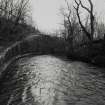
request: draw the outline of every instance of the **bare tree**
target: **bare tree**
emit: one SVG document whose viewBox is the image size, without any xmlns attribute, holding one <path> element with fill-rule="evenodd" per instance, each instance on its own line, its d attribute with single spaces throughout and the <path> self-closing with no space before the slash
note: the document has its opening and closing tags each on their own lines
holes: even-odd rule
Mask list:
<svg viewBox="0 0 105 105">
<path fill-rule="evenodd" d="M 66 1 L 68 0 L 65 0 L 67 6 L 67 10 L 65 12 L 64 9 L 61 9 L 61 14 L 63 15 L 64 19 L 63 25 L 66 31 L 66 38 L 69 40 L 73 38 L 73 36 L 76 24 L 77 24 L 77 20 L 76 22 L 77 18 L 77 17 L 74 11 L 71 6 L 72 5 L 68 5 L 70 4 Z"/>
<path fill-rule="evenodd" d="M 95 17 L 93 13 L 93 4 L 91 0 L 88 0 L 90 7 L 86 7 L 85 4 L 84 6 L 81 0 L 76 1 L 78 0 L 75 0 L 76 6 L 74 6 L 74 7 L 76 11 L 79 22 L 80 25 L 83 31 L 91 42 L 93 40 L 94 30 L 94 23 Z M 81 20 L 80 14 L 79 11 L 80 7 L 81 7 L 86 10 L 89 14 L 90 26 L 90 33 L 83 24 Z"/>
<path fill-rule="evenodd" d="M 27 9 L 29 0 L 20 0 L 22 1 L 18 2 L 16 8 L 17 6 L 15 13 L 16 11 L 15 15 L 16 17 L 15 22 L 16 24 L 20 22 L 24 22 L 25 21 L 25 17 L 27 17 L 28 7 Z"/>
<path fill-rule="evenodd" d="M 16 24 L 20 22 L 24 22 L 26 17 L 29 15 L 27 15 L 29 11 L 29 5 L 28 7 L 29 3 L 28 5 L 29 1 L 30 0 L 0 0 L 0 16 L 6 18 L 6 19 L 10 19 L 10 20 L 14 21 L 15 25 Z"/>
<path fill-rule="evenodd" d="M 61 13 L 63 16 L 64 17 L 63 22 L 64 30 L 63 35 L 64 35 L 67 42 L 68 42 L 69 52 L 69 53 L 73 54 L 74 45 L 74 41 L 78 31 L 80 29 L 79 26 L 77 19 L 77 16 L 75 11 L 74 10 L 73 6 L 69 4 L 67 0 L 65 0 L 66 6 L 66 8 L 61 8 Z"/>
</svg>

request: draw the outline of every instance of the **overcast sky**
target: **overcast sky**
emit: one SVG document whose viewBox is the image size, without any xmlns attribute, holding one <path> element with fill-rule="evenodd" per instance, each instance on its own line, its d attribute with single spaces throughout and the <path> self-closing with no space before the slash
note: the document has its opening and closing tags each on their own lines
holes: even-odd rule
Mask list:
<svg viewBox="0 0 105 105">
<path fill-rule="evenodd" d="M 60 24 L 62 20 L 59 9 L 60 9 L 61 6 L 65 5 L 65 1 L 64 3 L 65 0 L 32 0 L 32 15 L 33 19 L 36 23 L 39 29 L 40 29 L 47 32 L 51 32 L 57 29 L 59 29 L 60 25 Z M 92 1 L 94 4 L 95 11 L 100 18 L 104 21 L 105 17 L 104 19 L 105 15 L 105 0 L 92 0 Z M 73 0 L 69 0 L 69 2 L 73 3 Z M 84 2 L 86 2 L 86 0 L 81 0 Z"/>
</svg>

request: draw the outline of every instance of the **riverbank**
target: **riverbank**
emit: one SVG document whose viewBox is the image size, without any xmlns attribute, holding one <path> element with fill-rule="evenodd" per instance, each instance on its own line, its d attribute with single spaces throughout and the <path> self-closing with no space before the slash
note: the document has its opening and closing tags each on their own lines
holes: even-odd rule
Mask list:
<svg viewBox="0 0 105 105">
<path fill-rule="evenodd" d="M 79 47 L 75 48 L 75 50 L 71 53 L 69 46 L 68 48 L 69 44 L 62 38 L 61 38 L 53 36 L 54 37 L 50 36 L 41 34 L 32 34 L 20 41 L 18 41 L 6 48 L 6 47 L 1 50 L 5 50 L 3 52 L 4 55 L 1 57 L 0 62 L 1 65 L 6 62 L 7 62 L 13 58 L 17 56 L 21 56 L 25 54 L 30 54 L 30 53 L 37 56 L 38 55 L 48 55 L 48 54 L 64 58 L 64 59 L 66 58 L 67 60 L 78 61 L 87 62 L 85 63 L 93 64 L 98 67 L 98 66 L 101 67 L 105 67 L 105 59 L 104 55 L 101 54 L 101 52 L 104 53 L 100 50 L 96 49 L 94 51 L 94 49 L 90 51 L 88 47 L 84 48 L 83 47 Z M 101 43 L 100 48 L 101 50 L 102 45 Z M 95 47 L 98 48 L 100 47 Z"/>
</svg>

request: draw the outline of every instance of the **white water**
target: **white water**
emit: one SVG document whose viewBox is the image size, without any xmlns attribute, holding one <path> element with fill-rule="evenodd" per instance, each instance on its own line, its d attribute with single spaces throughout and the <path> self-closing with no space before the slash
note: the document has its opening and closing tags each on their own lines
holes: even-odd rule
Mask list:
<svg viewBox="0 0 105 105">
<path fill-rule="evenodd" d="M 3 94 L 0 94 L 0 105 L 104 105 L 105 103 L 105 82 L 104 73 L 101 69 L 88 66 L 87 64 L 79 62 L 74 62 L 64 61 L 59 58 L 53 57 L 54 56 L 43 55 L 45 56 L 29 57 L 25 57 L 20 59 L 15 62 L 9 67 L 6 69 L 8 70 L 4 71 L 9 73 L 3 75 L 6 76 L 2 78 L 2 82 L 1 86 L 0 91 Z"/>
</svg>

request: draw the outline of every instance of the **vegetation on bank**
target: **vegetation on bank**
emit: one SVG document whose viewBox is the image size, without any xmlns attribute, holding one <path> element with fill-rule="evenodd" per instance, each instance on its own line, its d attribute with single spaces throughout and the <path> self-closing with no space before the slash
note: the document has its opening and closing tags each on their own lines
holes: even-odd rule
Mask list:
<svg viewBox="0 0 105 105">
<path fill-rule="evenodd" d="M 94 9 L 94 5 L 92 1 L 93 0 L 87 0 L 88 5 L 85 5 L 83 1 L 81 0 L 74 0 L 74 4 L 71 5 L 67 0 L 65 0 L 66 6 L 66 8 L 64 8 L 64 7 L 60 9 L 61 13 L 64 18 L 63 23 L 63 27 L 62 34 L 65 40 L 69 43 L 68 46 L 69 48 L 67 56 L 70 58 L 78 60 L 82 60 L 88 62 L 96 64 L 101 66 L 105 66 L 105 26 L 104 22 L 102 22 L 98 21 L 98 17 L 97 17 Z M 82 13 L 85 14 L 83 18 L 83 16 Z M 81 10 L 82 8 L 82 12 Z"/>
<path fill-rule="evenodd" d="M 21 40 L 23 38 L 27 35 L 33 33 L 37 33 L 39 32 L 36 28 L 29 24 L 29 21 L 33 21 L 31 19 L 30 12 L 30 8 L 29 4 L 30 0 L 0 0 L 0 46 L 7 46 L 17 41 L 17 40 Z"/>
<path fill-rule="evenodd" d="M 19 40 L 21 40 L 29 34 L 30 35 L 32 33 L 39 33 L 39 31 L 30 25 L 25 24 L 27 23 L 22 24 L 24 23 L 20 24 L 22 23 L 16 25 L 14 24 L 15 23 L 10 20 L 4 19 L 5 18 L 0 18 L 0 27 L 1 25 L 0 32 L 0 46 L 9 46 L 7 45 L 12 44 Z"/>
</svg>

